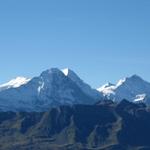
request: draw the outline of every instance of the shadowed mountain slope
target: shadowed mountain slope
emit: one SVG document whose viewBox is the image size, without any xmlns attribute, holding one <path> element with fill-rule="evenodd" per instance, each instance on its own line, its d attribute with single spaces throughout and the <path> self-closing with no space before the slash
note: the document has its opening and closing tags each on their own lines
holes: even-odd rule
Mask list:
<svg viewBox="0 0 150 150">
<path fill-rule="evenodd" d="M 80 149 L 85 150 L 89 149 L 104 150 L 146 150 L 150 149 L 150 113 L 149 108 L 142 104 L 134 104 L 125 100 L 124 100 L 118 104 L 114 103 L 111 101 L 106 101 L 100 102 L 95 105 L 83 105 L 65 106 L 61 106 L 57 108 L 52 108 L 48 111 L 44 112 L 0 112 L 0 149 L 3 150 L 35 150 L 39 149 L 46 150 L 73 150 Z"/>
</svg>

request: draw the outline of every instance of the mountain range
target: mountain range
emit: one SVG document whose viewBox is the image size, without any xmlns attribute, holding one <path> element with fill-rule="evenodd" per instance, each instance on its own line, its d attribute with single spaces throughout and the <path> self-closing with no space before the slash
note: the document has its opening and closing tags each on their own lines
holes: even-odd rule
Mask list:
<svg viewBox="0 0 150 150">
<path fill-rule="evenodd" d="M 82 81 L 72 70 L 68 69 L 60 70 L 56 68 L 52 68 L 42 72 L 40 76 L 29 79 L 22 77 L 18 77 L 0 86 L 0 110 L 3 111 L 44 111 L 50 108 L 51 107 L 55 107 L 61 105 L 86 104 L 93 104 L 101 98 L 102 98 L 102 94 L 97 91 L 98 90 L 93 89 L 87 84 Z"/>
<path fill-rule="evenodd" d="M 42 72 L 39 76 L 31 78 L 19 77 L 1 85 L 0 86 L 0 150 L 150 150 L 150 98 L 150 83 L 144 80 L 140 77 L 136 75 L 122 79 L 116 84 L 109 83 L 104 85 L 97 89 L 94 89 L 86 83 L 73 71 L 69 69 L 65 69 L 61 70 L 56 68 L 52 68 Z"/>
<path fill-rule="evenodd" d="M 144 80 L 140 77 L 136 75 L 132 75 L 134 76 L 124 78 L 124 79 L 119 80 L 117 84 L 108 83 L 97 89 L 99 91 L 104 94 L 103 95 L 103 96 L 114 101 L 120 101 L 124 99 L 128 100 L 132 102 L 143 102 L 149 105 L 150 103 L 150 83 Z"/>
<path fill-rule="evenodd" d="M 90 88 L 92 87 L 86 83 L 73 71 L 67 68 L 67 69 L 60 70 L 57 68 L 52 68 L 42 72 L 39 76 L 31 78 L 31 79 L 23 77 L 19 77 L 1 85 L 0 86 L 0 111 L 26 111 L 30 112 L 31 111 L 35 111 L 39 112 L 48 110 L 51 107 L 56 107 L 62 105 L 86 104 L 93 104 L 100 100 L 109 99 L 114 101 L 119 102 L 124 99 L 128 100 L 132 102 L 143 102 L 150 105 L 150 83 L 144 80 L 140 77 L 136 75 L 122 79 L 116 85 L 111 83 L 106 84 L 101 87 L 97 89 Z"/>
</svg>

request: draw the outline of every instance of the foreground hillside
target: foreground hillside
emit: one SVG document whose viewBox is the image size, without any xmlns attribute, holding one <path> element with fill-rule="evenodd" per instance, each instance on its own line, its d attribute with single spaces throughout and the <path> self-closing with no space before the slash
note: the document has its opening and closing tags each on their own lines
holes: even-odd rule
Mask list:
<svg viewBox="0 0 150 150">
<path fill-rule="evenodd" d="M 88 149 L 107 150 L 150 150 L 150 112 L 148 108 L 146 108 L 144 104 L 134 104 L 124 100 L 120 103 L 116 104 L 110 101 L 101 102 L 94 105 L 85 105 L 65 106 L 61 106 L 58 108 L 53 108 L 46 112 L 30 112 L 26 113 L 20 112 L 15 113 L 13 112 L 0 112 L 0 149 L 3 150 L 52 150 L 64 150 Z"/>
</svg>

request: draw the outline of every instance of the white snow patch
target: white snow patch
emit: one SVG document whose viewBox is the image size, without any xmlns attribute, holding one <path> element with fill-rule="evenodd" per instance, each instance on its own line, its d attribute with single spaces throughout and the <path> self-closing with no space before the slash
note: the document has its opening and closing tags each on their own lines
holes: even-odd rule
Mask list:
<svg viewBox="0 0 150 150">
<path fill-rule="evenodd" d="M 135 96 L 137 97 L 134 99 L 135 102 L 144 101 L 145 97 L 146 99 L 146 94 L 140 94 Z"/>
<path fill-rule="evenodd" d="M 0 89 L 7 89 L 12 88 L 16 88 L 20 87 L 20 86 L 25 84 L 29 82 L 31 79 L 23 77 L 15 77 L 17 78 L 13 79 L 8 82 L 1 85 L 0 84 Z"/>
<path fill-rule="evenodd" d="M 103 93 L 103 95 L 111 94 L 115 94 L 114 91 L 116 87 L 114 84 L 110 83 L 107 83 L 101 87 L 97 89 L 98 91 Z"/>
<path fill-rule="evenodd" d="M 96 89 L 102 93 L 102 94 L 110 99 L 113 99 L 117 101 L 122 101 L 120 100 L 125 99 L 134 102 L 141 101 L 145 101 L 146 98 L 150 96 L 150 83 L 149 83 L 145 81 L 140 77 L 136 75 L 132 75 L 134 76 L 124 78 L 124 79 L 119 80 L 117 84 L 115 85 L 107 84 L 103 86 L 98 89 Z M 143 93 L 145 94 L 142 94 Z"/>
<path fill-rule="evenodd" d="M 43 82 L 39 84 L 41 84 L 42 85 L 38 87 L 38 92 L 40 95 L 41 90 L 44 88 L 45 83 Z"/>
<path fill-rule="evenodd" d="M 120 86 L 124 83 L 126 82 L 126 78 L 119 80 L 117 84 L 116 83 L 116 88 Z"/>
<path fill-rule="evenodd" d="M 69 70 L 69 68 L 66 68 L 61 71 L 63 72 L 65 76 L 68 76 Z"/>
</svg>

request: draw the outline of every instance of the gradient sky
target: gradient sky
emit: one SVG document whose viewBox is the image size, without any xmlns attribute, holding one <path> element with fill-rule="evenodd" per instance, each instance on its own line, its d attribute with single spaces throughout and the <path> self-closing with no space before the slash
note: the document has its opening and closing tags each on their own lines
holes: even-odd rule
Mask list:
<svg viewBox="0 0 150 150">
<path fill-rule="evenodd" d="M 98 87 L 108 81 L 115 82 L 119 79 L 133 74 L 137 74 L 150 82 L 150 0 L 1 0 L 0 5 L 0 84 L 16 76 L 25 76 L 29 77 L 38 76 L 41 71 L 53 67 L 64 68 L 68 67 L 75 71 L 81 78 L 94 87 Z"/>
</svg>

